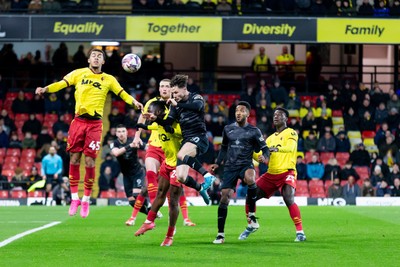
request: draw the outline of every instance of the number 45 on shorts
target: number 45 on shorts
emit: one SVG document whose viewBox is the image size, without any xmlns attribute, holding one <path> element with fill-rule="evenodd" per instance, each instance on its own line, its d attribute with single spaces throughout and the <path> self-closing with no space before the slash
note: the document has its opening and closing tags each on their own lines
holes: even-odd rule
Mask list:
<svg viewBox="0 0 400 267">
<path fill-rule="evenodd" d="M 91 148 L 91 149 L 96 151 L 100 150 L 100 141 L 91 141 L 90 145 L 89 143 L 89 148 Z"/>
</svg>

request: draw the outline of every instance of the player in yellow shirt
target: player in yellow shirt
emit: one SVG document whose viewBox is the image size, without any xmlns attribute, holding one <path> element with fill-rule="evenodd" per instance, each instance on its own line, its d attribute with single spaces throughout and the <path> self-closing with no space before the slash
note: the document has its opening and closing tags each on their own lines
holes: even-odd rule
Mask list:
<svg viewBox="0 0 400 267">
<path fill-rule="evenodd" d="M 139 109 L 143 108 L 142 104 L 127 93 L 113 76 L 102 72 L 102 66 L 105 62 L 105 52 L 99 49 L 92 49 L 89 53 L 88 63 L 89 67 L 77 69 L 69 73 L 60 81 L 51 84 L 45 87 L 40 87 L 36 88 L 36 94 L 53 93 L 70 86 L 75 86 L 75 118 L 71 123 L 68 135 L 67 149 L 70 153 L 70 169 L 69 176 L 72 200 L 69 211 L 69 215 L 75 215 L 79 206 L 82 205 L 80 215 L 84 218 L 88 216 L 89 212 L 89 203 L 95 176 L 95 160 L 100 149 L 102 133 L 102 121 L 104 106 L 108 92 L 111 91 L 124 100 L 127 104 L 132 105 Z M 84 181 L 84 194 L 81 202 L 78 193 L 78 186 L 80 179 L 80 162 L 83 153 L 85 156 L 85 167 L 86 171 Z"/>
<path fill-rule="evenodd" d="M 157 188 L 158 184 L 157 179 L 161 164 L 165 158 L 164 152 L 161 146 L 161 143 L 159 139 L 159 135 L 158 128 L 151 130 L 151 134 L 149 139 L 149 143 L 146 150 L 145 161 L 146 174 L 147 182 L 147 189 L 151 204 L 156 197 L 157 193 Z M 143 112 L 140 116 L 137 122 L 139 125 L 145 123 L 146 119 L 145 119 L 143 114 L 146 114 L 151 103 L 155 101 L 166 101 L 171 97 L 170 83 L 170 79 L 162 79 L 159 84 L 159 90 L 160 96 L 155 97 L 147 101 L 143 109 Z M 183 192 L 179 200 L 179 205 L 181 209 L 184 220 L 184 226 L 193 226 L 197 225 L 189 219 L 187 202 L 186 197 Z M 133 142 L 136 146 L 143 145 L 143 143 L 140 137 L 141 136 L 142 128 L 138 128 L 135 134 L 135 137 Z"/>
<path fill-rule="evenodd" d="M 178 181 L 176 173 L 177 158 L 177 154 L 180 148 L 182 140 L 182 134 L 179 123 L 175 122 L 166 129 L 155 122 L 146 128 L 154 131 L 157 130 L 159 137 L 159 141 L 164 152 L 165 156 L 160 168 L 157 195 L 151 207 L 146 220 L 135 234 L 137 236 L 144 234 L 146 231 L 151 230 L 155 227 L 154 221 L 160 208 L 162 207 L 166 199 L 168 190 L 170 194 L 169 203 L 169 225 L 166 237 L 160 246 L 170 246 L 172 245 L 176 222 L 179 214 L 178 202 L 182 192 L 182 184 Z M 153 122 L 156 118 L 163 119 L 168 116 L 166 102 L 162 101 L 154 101 L 149 105 L 147 115 Z"/>
<path fill-rule="evenodd" d="M 268 171 L 264 174 L 256 181 L 257 187 L 257 199 L 266 198 L 271 197 L 276 190 L 280 190 L 282 196 L 285 203 L 289 210 L 290 215 L 296 227 L 296 242 L 301 242 L 306 240 L 302 225 L 302 221 L 300 211 L 297 205 L 294 201 L 294 196 L 296 187 L 297 175 L 296 171 L 297 149 L 298 136 L 295 130 L 287 127 L 287 121 L 290 113 L 284 108 L 277 108 L 274 113 L 273 118 L 273 122 L 276 129 L 276 132 L 267 138 L 266 143 L 270 152 L 270 156 L 268 166 Z M 254 231 L 248 226 L 244 232 L 239 237 L 240 240 L 244 240 Z M 259 160 L 265 162 L 267 159 L 260 155 Z"/>
</svg>

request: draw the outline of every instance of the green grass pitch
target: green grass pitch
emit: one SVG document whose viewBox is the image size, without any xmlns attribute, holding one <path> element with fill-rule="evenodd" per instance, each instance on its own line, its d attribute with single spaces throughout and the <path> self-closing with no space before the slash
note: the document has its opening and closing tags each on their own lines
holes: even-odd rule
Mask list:
<svg viewBox="0 0 400 267">
<path fill-rule="evenodd" d="M 54 267 L 71 266 L 200 266 L 346 266 L 399 266 L 398 253 L 400 246 L 400 207 L 320 207 L 316 206 L 300 207 L 302 213 L 304 229 L 308 240 L 303 243 L 294 243 L 295 230 L 286 207 L 258 207 L 257 214 L 261 228 L 245 241 L 238 240 L 238 236 L 245 228 L 244 208 L 236 206 L 229 207 L 225 233 L 225 243 L 221 245 L 212 244 L 217 232 L 217 207 L 189 207 L 189 216 L 198 225 L 194 227 L 184 227 L 182 217 L 178 219 L 177 230 L 172 247 L 160 247 L 167 229 L 168 211 L 166 207 L 161 208 L 165 217 L 156 221 L 156 228 L 139 237 L 135 237 L 134 233 L 145 219 L 144 215 L 139 215 L 135 226 L 129 228 L 123 224 L 130 215 L 130 207 L 91 207 L 91 212 L 88 218 L 68 217 L 68 207 L 0 207 L 0 242 L 25 231 L 56 221 L 61 221 L 59 225 L 33 233 L 0 248 L 0 266 L 50 266 Z"/>
</svg>

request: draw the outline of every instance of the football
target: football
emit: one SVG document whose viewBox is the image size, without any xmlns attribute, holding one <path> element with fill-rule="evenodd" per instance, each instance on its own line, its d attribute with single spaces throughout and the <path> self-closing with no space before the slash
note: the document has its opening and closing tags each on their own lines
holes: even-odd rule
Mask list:
<svg viewBox="0 0 400 267">
<path fill-rule="evenodd" d="M 122 60 L 122 66 L 125 71 L 129 73 L 133 73 L 138 71 L 140 69 L 141 65 L 141 60 L 139 56 L 135 54 L 131 53 L 129 53 L 124 56 Z"/>
</svg>

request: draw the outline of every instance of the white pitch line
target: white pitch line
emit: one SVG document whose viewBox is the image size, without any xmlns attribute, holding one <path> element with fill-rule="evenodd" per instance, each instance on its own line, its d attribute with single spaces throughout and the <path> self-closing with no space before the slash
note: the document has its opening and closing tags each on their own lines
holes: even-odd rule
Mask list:
<svg viewBox="0 0 400 267">
<path fill-rule="evenodd" d="M 5 246 L 12 242 L 25 236 L 41 230 L 52 227 L 56 225 L 62 223 L 59 221 L 55 221 L 37 228 L 32 229 L 21 233 L 13 236 L 1 242 L 0 243 L 0 248 Z"/>
</svg>

